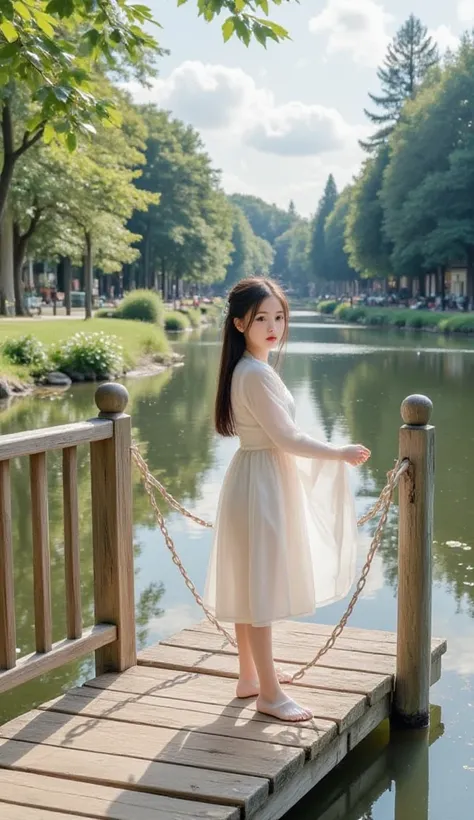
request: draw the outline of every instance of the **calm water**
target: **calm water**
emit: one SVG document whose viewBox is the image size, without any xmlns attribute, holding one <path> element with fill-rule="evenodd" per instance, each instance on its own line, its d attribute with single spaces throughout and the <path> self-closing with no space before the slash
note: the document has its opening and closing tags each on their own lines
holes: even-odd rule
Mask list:
<svg viewBox="0 0 474 820">
<path fill-rule="evenodd" d="M 372 460 L 354 476 L 360 514 L 376 498 L 397 453 L 400 401 L 411 392 L 424 392 L 434 401 L 437 445 L 434 564 L 433 634 L 449 638 L 442 680 L 431 690 L 433 707 L 428 756 L 413 741 L 389 745 L 386 725 L 379 728 L 339 770 L 288 815 L 288 820 L 446 820 L 472 817 L 474 793 L 474 506 L 469 485 L 473 472 L 474 344 L 463 340 L 446 341 L 434 335 L 409 335 L 319 324 L 312 314 L 295 313 L 282 375 L 296 399 L 299 423 L 307 431 L 335 442 L 361 441 L 372 449 Z M 177 344 L 186 354 L 186 365 L 158 377 L 127 381 L 134 433 L 151 467 L 173 495 L 204 517 L 212 520 L 223 475 L 237 443 L 218 440 L 212 431 L 211 419 L 219 345 L 213 330 Z M 172 562 L 156 529 L 149 504 L 135 475 L 134 503 L 138 637 L 140 646 L 155 642 L 200 619 L 200 612 Z M 21 654 L 34 649 L 31 526 L 27 461 L 12 464 L 12 495 L 15 547 L 15 579 L 18 643 Z M 380 554 L 375 559 L 366 590 L 353 616 L 352 626 L 394 630 L 396 626 L 397 529 L 394 509 Z M 86 419 L 96 414 L 92 386 L 82 385 L 62 394 L 20 401 L 0 412 L 0 434 Z M 92 675 L 92 661 L 87 658 L 0 697 L 0 723 Z M 64 636 L 61 455 L 49 456 L 50 525 L 55 641 Z M 199 589 L 203 589 L 211 533 L 168 511 L 169 526 L 184 562 Z M 93 601 L 88 451 L 84 447 L 79 457 L 83 606 L 85 623 L 92 622 Z M 315 621 L 336 623 L 345 606 L 344 602 L 318 611 Z M 360 561 L 370 540 L 370 528 L 362 538 Z"/>
</svg>

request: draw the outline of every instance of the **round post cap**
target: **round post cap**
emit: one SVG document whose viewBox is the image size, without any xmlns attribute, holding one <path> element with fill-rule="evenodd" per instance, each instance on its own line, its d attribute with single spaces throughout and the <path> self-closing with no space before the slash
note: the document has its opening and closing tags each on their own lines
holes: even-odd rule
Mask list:
<svg viewBox="0 0 474 820">
<path fill-rule="evenodd" d="M 111 382 L 106 382 L 99 386 L 95 393 L 95 401 L 99 411 L 103 414 L 112 414 L 123 413 L 127 405 L 129 398 L 128 390 L 122 384 Z"/>
<path fill-rule="evenodd" d="M 401 405 L 401 416 L 404 423 L 410 426 L 424 426 L 428 424 L 430 420 L 433 408 L 433 404 L 429 398 L 421 394 L 413 394 L 404 399 Z"/>
</svg>

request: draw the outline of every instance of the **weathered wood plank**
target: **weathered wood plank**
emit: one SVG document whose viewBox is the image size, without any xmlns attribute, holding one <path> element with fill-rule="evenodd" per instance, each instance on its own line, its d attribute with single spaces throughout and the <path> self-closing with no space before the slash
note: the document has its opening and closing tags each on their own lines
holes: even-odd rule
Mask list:
<svg viewBox="0 0 474 820">
<path fill-rule="evenodd" d="M 62 747 L 42 746 L 15 740 L 0 740 L 0 767 L 20 771 L 57 776 L 124 789 L 137 789 L 152 793 L 187 799 L 191 794 L 195 800 L 241 807 L 245 815 L 252 814 L 263 805 L 269 794 L 269 783 L 267 779 L 188 766 L 157 762 L 113 754 L 94 753 Z"/>
<path fill-rule="evenodd" d="M 395 673 L 395 656 L 375 655 L 370 653 L 330 649 L 321 660 L 320 665 L 325 667 L 356 671 L 362 671 L 386 675 Z M 163 640 L 161 644 L 179 647 L 235 655 L 237 650 L 223 638 L 217 634 L 196 633 L 188 630 L 183 630 L 175 635 Z M 290 639 L 286 642 L 276 637 L 273 643 L 274 658 L 278 662 L 290 662 L 302 664 L 311 660 L 318 648 L 304 638 L 300 641 Z"/>
<path fill-rule="evenodd" d="M 79 519 L 77 476 L 77 447 L 68 447 L 63 450 L 63 492 L 64 514 L 64 545 L 65 567 L 66 599 L 67 637 L 72 640 L 80 637 L 82 633 L 82 618 L 81 595 L 80 568 Z"/>
<path fill-rule="evenodd" d="M 4 770 L 0 770 L 0 789 L 1 799 L 6 802 L 35 808 L 74 813 L 113 820 L 171 820 L 169 818 L 199 820 L 239 820 L 239 808 L 221 806 L 189 800 L 182 800 L 134 790 L 127 790 L 36 774 Z"/>
<path fill-rule="evenodd" d="M 1 436 L 0 443 L 0 460 L 6 460 L 21 456 L 26 456 L 81 444 L 111 438 L 113 433 L 113 423 L 105 419 L 94 419 L 90 421 L 57 426 Z"/>
<path fill-rule="evenodd" d="M 65 639 L 53 644 L 51 651 L 46 654 L 42 653 L 32 653 L 20 659 L 14 668 L 4 671 L 0 671 L 0 694 L 56 668 L 96 650 L 99 646 L 103 646 L 115 640 L 116 636 L 116 626 L 103 624 L 85 630 L 80 638 L 76 640 Z"/>
<path fill-rule="evenodd" d="M 391 655 L 372 654 L 367 652 L 351 651 L 331 649 L 323 657 L 317 665 L 321 668 L 331 668 L 352 671 L 359 671 L 384 675 L 395 674 L 396 657 Z M 182 631 L 161 641 L 161 644 L 165 645 L 224 654 L 235 655 L 237 650 L 217 633 L 202 633 L 189 630 Z M 276 637 L 274 641 L 274 657 L 277 662 L 302 664 L 312 660 L 318 648 L 305 635 L 298 638 L 288 638 L 287 640 Z M 433 650 L 435 656 L 446 651 L 446 641 L 440 641 Z"/>
<path fill-rule="evenodd" d="M 33 710 L 0 727 L 0 737 L 21 740 L 51 746 L 65 746 L 86 751 L 122 755 L 156 761 L 176 763 L 268 778 L 275 789 L 282 787 L 304 764 L 305 752 L 297 748 L 235 738 L 222 737 L 196 732 L 174 730 L 158 727 L 141 726 L 139 731 L 124 731 L 124 725 L 108 720 L 94 720 L 51 712 Z"/>
<path fill-rule="evenodd" d="M 121 676 L 105 675 L 87 682 L 88 686 L 99 688 L 113 688 L 138 694 L 169 697 L 180 700 L 210 702 L 223 705 L 240 704 L 245 708 L 249 706 L 248 700 L 243 701 L 235 698 L 235 685 L 232 680 L 213 676 L 187 672 L 171 674 L 169 670 L 142 666 L 132 668 Z M 284 687 L 289 695 L 297 699 L 304 706 L 312 710 L 315 717 L 337 722 L 340 731 L 344 731 L 369 708 L 366 697 L 357 694 L 300 688 L 289 685 Z"/>
<path fill-rule="evenodd" d="M 12 538 L 11 495 L 10 472 L 10 461 L 1 461 L 0 466 L 0 669 L 9 669 L 14 667 L 16 662 L 16 634 L 14 596 L 13 553 Z"/>
<path fill-rule="evenodd" d="M 42 710 L 113 720 L 128 724 L 144 725 L 191 731 L 220 736 L 280 744 L 304 749 L 307 757 L 314 757 L 337 733 L 336 724 L 330 723 L 328 728 L 312 723 L 291 725 L 280 722 L 266 723 L 254 721 L 251 714 L 242 717 L 218 715 L 188 710 L 183 703 L 180 710 L 170 708 L 166 702 L 151 698 L 145 704 L 141 696 L 133 696 L 116 693 L 112 699 L 103 696 L 107 694 L 98 691 L 96 697 L 91 696 L 92 691 L 84 688 L 57 698 L 39 707 Z M 130 731 L 130 727 L 126 726 L 123 731 Z"/>
<path fill-rule="evenodd" d="M 138 657 L 138 666 L 153 666 L 175 670 L 196 671 L 208 674 L 238 678 L 238 655 L 227 655 L 160 644 L 156 644 L 141 652 Z M 308 671 L 303 679 L 295 682 L 295 686 L 350 692 L 367 696 L 372 704 L 376 702 L 393 689 L 393 675 L 383 675 L 345 670 L 329 669 L 318 665 Z M 286 671 L 297 670 L 299 665 L 286 662 Z"/>
<path fill-rule="evenodd" d="M 343 634 L 338 638 L 334 648 L 355 651 L 367 651 L 372 654 L 381 654 L 396 655 L 397 633 L 371 629 L 362 629 L 350 627 L 345 627 Z M 288 621 L 278 621 L 273 624 L 273 633 L 275 637 L 288 641 L 303 636 L 314 647 L 313 639 L 317 640 L 323 638 L 321 645 L 330 637 L 334 628 L 332 625 L 319 624 L 310 622 Z M 186 628 L 190 631 L 203 632 L 217 635 L 216 629 L 206 618 L 193 626 Z M 431 643 L 432 652 L 441 650 L 441 654 L 447 650 L 446 640 L 435 636 Z"/>
<path fill-rule="evenodd" d="M 331 742 L 324 754 L 308 762 L 302 770 L 295 775 L 285 788 L 278 793 L 271 795 L 258 815 L 258 820 L 278 820 L 333 769 L 337 766 L 353 747 L 371 732 L 383 720 L 389 716 L 390 706 L 390 695 L 373 707 L 351 727 L 350 733 L 343 733 Z"/>
<path fill-rule="evenodd" d="M 9 804 L 2 802 L 0 797 L 0 817 L 4 820 L 95 820 L 89 814 L 88 816 L 69 813 L 51 811 L 44 809 L 40 809 L 29 806 Z"/>
<path fill-rule="evenodd" d="M 30 457 L 31 510 L 32 525 L 35 623 L 36 653 L 45 653 L 50 651 L 52 647 L 52 614 L 49 539 L 48 496 L 46 453 L 41 452 Z"/>
</svg>

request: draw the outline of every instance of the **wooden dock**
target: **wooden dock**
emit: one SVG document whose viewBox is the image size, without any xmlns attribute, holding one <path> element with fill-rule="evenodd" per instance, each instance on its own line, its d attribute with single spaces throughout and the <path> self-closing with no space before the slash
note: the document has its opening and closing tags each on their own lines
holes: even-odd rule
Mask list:
<svg viewBox="0 0 474 820">
<path fill-rule="evenodd" d="M 439 679 L 446 642 L 431 639 L 431 586 L 434 428 L 429 425 L 431 402 L 423 396 L 408 397 L 402 405 L 403 426 L 400 432 L 400 456 L 409 465 L 399 486 L 398 634 L 347 628 L 316 666 L 287 691 L 315 713 L 314 720 L 302 724 L 284 723 L 256 713 L 254 701 L 234 698 L 237 663 L 236 651 L 206 620 L 137 655 L 135 631 L 131 419 L 125 412 L 128 396 L 125 387 L 101 384 L 96 393 L 99 416 L 91 421 L 0 437 L 0 694 L 94 651 L 96 678 L 0 727 L 0 820 L 201 820 L 277 820 L 338 765 L 361 740 L 390 716 L 407 728 L 427 727 L 430 712 L 429 686 Z M 17 458 L 29 458 L 33 531 L 35 653 L 17 658 L 10 465 Z M 48 508 L 47 455 L 54 450 L 63 452 L 64 544 L 67 625 L 65 638 L 53 644 Z M 90 447 L 95 623 L 85 629 L 82 621 L 77 477 L 77 447 Z M 291 621 L 274 625 L 274 655 L 279 664 L 294 670 L 311 660 L 332 632 L 332 627 Z M 342 806 L 357 806 L 357 788 L 348 803 L 342 794 Z M 324 820 L 350 819 L 330 811 Z M 400 818 L 407 816 L 401 800 Z"/>
<path fill-rule="evenodd" d="M 237 661 L 235 650 L 204 622 L 140 653 L 137 666 L 118 674 L 104 674 L 65 695 L 0 727 L 0 815 L 3 820 L 63 820 L 79 817 L 117 820 L 183 820 L 187 818 L 223 820 L 278 820 L 390 714 L 396 658 L 396 634 L 347 628 L 337 645 L 298 685 L 286 687 L 299 701 L 313 710 L 316 718 L 302 725 L 283 723 L 255 712 L 254 701 L 234 698 Z M 306 623 L 284 622 L 275 626 L 275 657 L 287 668 L 308 660 L 328 637 L 330 627 Z M 440 640 L 432 640 L 432 683 L 439 679 L 446 643 Z"/>
</svg>

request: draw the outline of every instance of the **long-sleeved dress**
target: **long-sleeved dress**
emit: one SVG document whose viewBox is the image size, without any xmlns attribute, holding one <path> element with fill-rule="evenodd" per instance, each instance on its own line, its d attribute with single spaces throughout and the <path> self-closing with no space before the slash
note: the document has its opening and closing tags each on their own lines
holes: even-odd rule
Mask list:
<svg viewBox="0 0 474 820">
<path fill-rule="evenodd" d="M 311 614 L 317 606 L 334 602 L 347 594 L 354 579 L 357 549 L 357 527 L 354 499 L 349 483 L 347 465 L 337 457 L 336 449 L 301 433 L 294 421 L 295 406 L 292 396 L 274 369 L 246 352 L 237 365 L 232 378 L 231 399 L 236 429 L 241 444 L 227 471 L 221 490 L 204 598 L 206 604 L 220 621 L 264 626 L 280 619 Z"/>
</svg>

